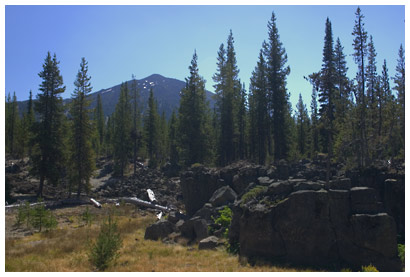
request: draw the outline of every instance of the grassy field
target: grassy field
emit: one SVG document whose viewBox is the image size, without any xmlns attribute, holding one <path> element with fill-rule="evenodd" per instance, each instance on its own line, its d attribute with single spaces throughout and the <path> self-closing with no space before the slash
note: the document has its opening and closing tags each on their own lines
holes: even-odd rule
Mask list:
<svg viewBox="0 0 410 277">
<path fill-rule="evenodd" d="M 288 268 L 262 264 L 251 266 L 244 260 L 240 260 L 237 256 L 229 254 L 223 248 L 216 250 L 198 250 L 197 245 L 185 246 L 177 244 L 166 244 L 160 241 L 144 240 L 145 229 L 156 220 L 154 214 L 136 209 L 131 204 L 115 209 L 115 217 L 123 242 L 119 257 L 114 265 L 108 268 L 107 271 L 143 272 L 186 271 L 192 272 L 203 271 L 221 272 L 240 271 L 250 272 L 273 271 L 301 271 L 300 269 Z M 45 232 L 28 235 L 21 237 L 6 237 L 5 248 L 5 271 L 82 271 L 96 271 L 88 260 L 89 244 L 95 240 L 98 234 L 100 222 L 105 218 L 112 207 L 105 206 L 100 210 L 95 209 L 91 210 L 94 215 L 94 223 L 90 226 L 84 225 L 78 217 L 85 210 L 85 206 L 79 207 L 62 209 L 54 212 L 57 216 L 59 223 L 58 229 Z M 14 224 L 12 215 L 9 215 L 6 224 Z"/>
</svg>

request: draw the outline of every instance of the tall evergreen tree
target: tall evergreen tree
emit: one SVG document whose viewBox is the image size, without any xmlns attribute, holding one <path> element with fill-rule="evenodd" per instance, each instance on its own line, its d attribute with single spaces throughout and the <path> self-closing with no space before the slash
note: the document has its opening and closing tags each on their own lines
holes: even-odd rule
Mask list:
<svg viewBox="0 0 410 277">
<path fill-rule="evenodd" d="M 19 125 L 19 116 L 16 96 L 15 91 L 11 100 L 10 94 L 8 94 L 6 105 L 6 148 L 11 155 L 13 156 L 15 153 L 16 143 L 16 139 L 18 131 Z"/>
<path fill-rule="evenodd" d="M 253 70 L 250 85 L 250 117 L 251 115 L 250 127 L 253 129 L 250 131 L 253 138 L 251 144 L 253 147 L 252 152 L 256 153 L 257 161 L 261 164 L 265 163 L 266 159 L 269 135 L 268 129 L 269 123 L 267 89 L 266 64 L 263 54 L 263 51 L 261 50 L 259 55 L 259 59 L 254 71 Z"/>
<path fill-rule="evenodd" d="M 93 126 L 90 117 L 90 108 L 89 110 L 90 101 L 88 98 L 92 90 L 92 87 L 90 82 L 91 78 L 88 74 L 88 63 L 83 56 L 81 60 L 80 67 L 76 79 L 74 83 L 75 87 L 72 97 L 72 101 L 70 109 L 70 113 L 72 118 L 72 122 L 71 126 L 72 130 L 70 142 L 70 150 L 69 165 L 70 181 L 71 185 L 77 186 L 77 196 L 78 198 L 83 190 L 88 193 L 90 188 L 89 180 L 95 167 L 94 153 L 92 147 L 91 140 L 93 132 Z"/>
<path fill-rule="evenodd" d="M 396 72 L 395 76 L 393 78 L 395 85 L 396 86 L 392 88 L 397 91 L 397 95 L 399 106 L 400 107 L 399 112 L 400 131 L 402 138 L 403 143 L 405 140 L 405 53 L 403 48 L 401 44 L 399 50 L 398 56 L 400 57 L 397 60 Z"/>
<path fill-rule="evenodd" d="M 33 134 L 33 127 L 35 120 L 34 107 L 32 97 L 32 92 L 30 89 L 26 116 L 27 120 L 27 131 L 28 143 L 27 141 L 28 147 L 28 155 L 30 158 L 32 150 L 32 146 L 30 142 L 32 140 Z"/>
<path fill-rule="evenodd" d="M 239 158 L 243 158 L 244 154 L 244 131 L 243 124 L 245 104 L 242 94 L 242 89 L 238 74 L 239 70 L 237 66 L 236 55 L 234 48 L 234 39 L 231 29 L 228 37 L 226 51 L 223 44 L 219 47 L 217 62 L 217 73 L 212 77 L 216 84 L 214 86 L 216 93 L 216 99 L 219 117 L 219 142 L 218 144 L 219 162 L 222 166 Z"/>
<path fill-rule="evenodd" d="M 286 79 L 290 72 L 290 67 L 286 66 L 287 60 L 287 55 L 285 49 L 279 39 L 279 34 L 276 25 L 276 18 L 273 12 L 271 19 L 268 23 L 268 41 L 265 45 L 265 53 L 267 69 L 267 76 L 269 104 L 269 113 L 272 117 L 272 121 L 274 145 L 274 159 L 277 161 L 281 159 L 286 159 L 288 154 L 290 141 L 288 137 L 290 133 L 289 126 L 286 125 L 287 117 L 289 114 L 288 95 L 286 87 Z"/>
<path fill-rule="evenodd" d="M 178 126 L 177 117 L 174 110 L 173 111 L 169 122 L 169 126 L 168 128 L 169 130 L 168 135 L 169 147 L 169 151 L 168 149 L 169 155 L 170 163 L 173 168 L 177 168 L 179 164 L 178 143 L 178 136 L 177 138 L 178 132 Z"/>
<path fill-rule="evenodd" d="M 149 166 L 155 169 L 158 165 L 159 159 L 159 148 L 160 140 L 159 142 L 160 134 L 159 121 L 160 121 L 158 113 L 157 104 L 153 94 L 153 90 L 151 87 L 148 102 L 148 109 L 146 113 L 145 122 L 144 120 L 145 138 L 149 160 Z"/>
<path fill-rule="evenodd" d="M 197 55 L 195 51 L 189 67 L 190 74 L 186 79 L 186 85 L 182 90 L 179 111 L 179 139 L 180 137 L 179 147 L 181 151 L 180 156 L 183 165 L 189 166 L 195 163 L 209 163 L 211 159 L 210 150 L 212 147 L 209 142 L 211 141 L 209 135 L 210 129 L 209 108 L 209 104 L 206 100 L 205 89 L 205 82 L 198 72 Z"/>
<path fill-rule="evenodd" d="M 358 66 L 358 71 L 356 77 L 357 86 L 356 95 L 356 101 L 358 106 L 359 118 L 360 146 L 358 153 L 358 159 L 359 167 L 367 166 L 370 162 L 369 158 L 368 147 L 367 128 L 366 121 L 366 114 L 367 104 L 365 92 L 366 83 L 365 66 L 365 59 L 367 56 L 367 33 L 364 28 L 364 16 L 361 12 L 360 6 L 358 7 L 355 14 L 356 16 L 355 25 L 352 34 L 354 37 L 353 45 L 354 51 L 353 57 L 355 62 Z"/>
<path fill-rule="evenodd" d="M 130 134 L 131 136 L 132 124 L 131 115 L 132 115 L 127 83 L 122 83 L 121 85 L 120 96 L 114 112 L 114 124 L 112 142 L 113 151 L 114 159 L 114 169 L 115 175 L 119 176 L 123 179 L 128 162 L 129 154 L 132 148 L 131 139 Z"/>
<path fill-rule="evenodd" d="M 97 131 L 98 137 L 99 146 L 100 150 L 98 154 L 100 155 L 101 153 L 101 149 L 103 149 L 104 142 L 105 128 L 105 121 L 103 109 L 102 105 L 101 94 L 97 94 L 97 102 L 94 115 L 94 119 Z"/>
<path fill-rule="evenodd" d="M 336 120 L 340 121 L 344 121 L 345 117 L 346 110 L 348 109 L 350 92 L 350 82 L 347 76 L 347 72 L 348 68 L 346 64 L 346 57 L 343 51 L 344 47 L 342 46 L 339 38 L 337 38 L 334 51 L 335 62 L 336 72 L 336 82 L 337 92 L 335 96 L 335 116 Z"/>
<path fill-rule="evenodd" d="M 319 152 L 319 130 L 318 132 L 319 126 L 319 121 L 317 103 L 317 91 L 315 87 L 312 90 L 312 95 L 310 109 L 311 107 L 311 156 L 313 156 Z"/>
<path fill-rule="evenodd" d="M 133 145 L 133 157 L 134 171 L 134 175 L 136 174 L 137 160 L 137 154 L 139 150 L 140 144 L 141 135 L 140 126 L 140 118 L 139 97 L 139 92 L 137 84 L 137 82 L 134 75 L 132 75 L 132 83 L 131 88 L 132 98 L 133 120 L 132 132 L 131 136 Z"/>
<path fill-rule="evenodd" d="M 365 76 L 366 74 L 367 96 L 367 100 L 370 117 L 370 122 L 369 126 L 373 131 L 378 129 L 376 125 L 377 119 L 377 103 L 376 98 L 378 87 L 378 80 L 376 60 L 377 53 L 376 52 L 372 36 L 370 35 L 369 39 L 368 48 L 368 62 L 366 67 L 366 71 Z"/>
<path fill-rule="evenodd" d="M 50 184 L 56 185 L 60 178 L 63 167 L 64 159 L 63 152 L 62 123 L 63 114 L 61 93 L 65 92 L 65 86 L 63 86 L 63 79 L 60 72 L 56 55 L 52 57 L 49 51 L 43 65 L 43 70 L 38 74 L 42 80 L 39 89 L 42 93 L 37 94 L 38 101 L 35 102 L 34 110 L 39 115 L 39 121 L 35 123 L 33 130 L 36 130 L 33 139 L 34 147 L 32 151 L 32 157 L 33 166 L 30 172 L 34 175 L 39 176 L 40 180 L 37 196 L 42 197 L 45 179 Z"/>
<path fill-rule="evenodd" d="M 238 132 L 239 136 L 238 149 L 238 155 L 239 159 L 243 159 L 247 156 L 246 141 L 246 124 L 247 120 L 246 119 L 247 115 L 246 100 L 246 92 L 245 85 L 244 83 L 240 92 L 240 97 L 238 103 Z"/>
<path fill-rule="evenodd" d="M 303 102 L 303 100 L 301 94 L 299 94 L 299 98 L 298 102 L 296 106 L 296 122 L 297 132 L 296 130 L 297 136 L 297 147 L 299 152 L 302 157 L 306 157 L 307 156 L 308 148 L 308 133 L 310 125 L 307 111 L 306 106 Z"/>
</svg>

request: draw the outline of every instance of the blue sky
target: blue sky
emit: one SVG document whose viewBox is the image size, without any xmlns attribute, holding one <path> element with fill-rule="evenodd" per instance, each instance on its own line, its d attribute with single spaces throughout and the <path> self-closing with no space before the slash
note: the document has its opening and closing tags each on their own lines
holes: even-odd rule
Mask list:
<svg viewBox="0 0 410 277">
<path fill-rule="evenodd" d="M 309 108 L 312 88 L 302 77 L 321 69 L 322 55 L 326 17 L 332 22 L 334 40 L 339 37 L 344 48 L 349 68 L 348 74 L 353 79 L 357 70 L 352 58 L 352 34 L 357 6 L 5 6 L 5 94 L 16 92 L 18 100 L 27 100 L 30 88 L 36 96 L 41 81 L 38 75 L 48 51 L 57 55 L 66 88 L 63 98 L 69 98 L 74 88 L 73 84 L 82 56 L 89 62 L 89 73 L 94 91 L 113 86 L 130 79 L 132 74 L 141 79 L 155 73 L 182 80 L 189 75 L 188 68 L 195 48 L 198 55 L 199 72 L 207 80 L 206 89 L 213 91 L 212 75 L 216 72 L 216 59 L 219 45 L 226 42 L 230 28 L 233 32 L 240 76 L 248 89 L 250 76 L 255 67 L 262 42 L 267 39 L 267 25 L 273 10 L 277 18 L 277 25 L 282 43 L 286 50 L 291 71 L 287 81 L 287 87 L 291 95 L 292 106 L 295 107 L 300 92 L 306 104 Z M 400 44 L 405 44 L 405 6 L 360 6 L 364 15 L 365 28 L 373 37 L 377 54 L 377 69 L 380 74 L 384 58 L 386 58 L 390 76 L 394 76 Z"/>
</svg>

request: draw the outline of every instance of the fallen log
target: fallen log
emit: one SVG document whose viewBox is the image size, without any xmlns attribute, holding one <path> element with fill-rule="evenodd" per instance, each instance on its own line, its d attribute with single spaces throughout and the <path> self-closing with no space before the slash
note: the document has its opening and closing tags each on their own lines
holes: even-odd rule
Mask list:
<svg viewBox="0 0 410 277">
<path fill-rule="evenodd" d="M 166 212 L 170 212 L 171 210 L 170 208 L 156 204 L 146 201 L 140 199 L 136 197 L 122 197 L 117 200 L 124 201 L 124 202 L 136 205 L 143 206 L 151 208 L 160 210 Z"/>
<path fill-rule="evenodd" d="M 100 208 L 102 207 L 101 204 L 94 199 L 92 198 L 90 198 L 90 201 L 95 207 Z"/>
</svg>

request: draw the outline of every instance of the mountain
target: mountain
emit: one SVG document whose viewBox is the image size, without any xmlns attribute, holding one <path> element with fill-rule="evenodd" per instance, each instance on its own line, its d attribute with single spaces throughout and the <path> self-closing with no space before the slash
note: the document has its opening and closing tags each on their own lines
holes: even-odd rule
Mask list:
<svg viewBox="0 0 410 277">
<path fill-rule="evenodd" d="M 137 81 L 137 85 L 140 93 L 140 105 L 143 114 L 148 105 L 148 100 L 150 88 L 153 88 L 154 96 L 156 98 L 158 105 L 158 110 L 160 115 L 164 112 L 167 119 L 169 119 L 173 110 L 177 110 L 179 108 L 180 96 L 180 92 L 185 86 L 185 82 L 180 80 L 165 77 L 158 74 L 154 74 Z M 90 94 L 91 103 L 89 108 L 95 109 L 98 95 L 101 95 L 102 104 L 104 113 L 104 116 L 110 116 L 114 111 L 119 98 L 121 83 L 112 87 L 94 92 Z M 27 106 L 28 100 L 18 102 L 18 107 L 21 114 L 27 110 Z M 211 91 L 206 91 L 207 100 L 209 101 L 211 109 L 213 107 L 215 102 L 212 96 L 214 95 Z M 64 99 L 62 103 L 67 104 L 71 102 L 71 99 Z M 131 88 L 132 80 L 126 82 L 130 91 Z"/>
</svg>

